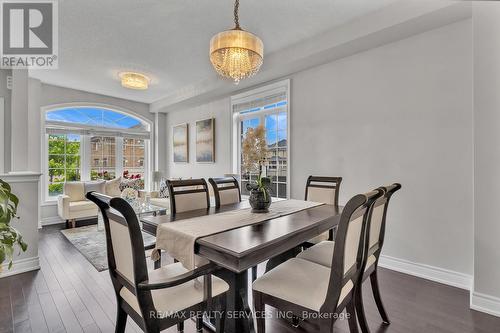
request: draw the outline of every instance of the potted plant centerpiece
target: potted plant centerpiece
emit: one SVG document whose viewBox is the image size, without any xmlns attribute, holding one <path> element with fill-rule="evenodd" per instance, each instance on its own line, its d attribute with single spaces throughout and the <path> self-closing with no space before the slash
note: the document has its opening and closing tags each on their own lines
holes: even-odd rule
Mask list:
<svg viewBox="0 0 500 333">
<path fill-rule="evenodd" d="M 14 228 L 10 224 L 13 218 L 18 218 L 17 211 L 19 200 L 11 191 L 10 185 L 6 182 L 0 179 L 0 263 L 1 264 L 5 261 L 9 261 L 9 270 L 12 266 L 12 263 L 14 251 L 16 244 L 23 252 L 27 250 L 27 245 L 23 240 L 22 235 Z M 0 271 L 1 271 L 2 267 L 0 264 Z"/>
<path fill-rule="evenodd" d="M 246 188 L 250 193 L 249 201 L 253 212 L 262 213 L 267 212 L 271 204 L 271 196 L 270 192 L 271 186 L 271 179 L 267 177 L 263 176 L 263 167 L 266 161 L 268 152 L 267 143 L 265 137 L 265 129 L 262 125 L 255 128 L 248 128 L 244 139 L 242 143 L 242 166 L 247 175 L 258 173 L 257 179 L 246 184 Z"/>
<path fill-rule="evenodd" d="M 261 213 L 268 212 L 271 204 L 270 186 L 271 182 L 270 178 L 264 177 L 260 174 L 259 174 L 255 183 L 249 183 L 245 186 L 250 193 L 249 201 L 252 208 L 252 212 Z"/>
</svg>

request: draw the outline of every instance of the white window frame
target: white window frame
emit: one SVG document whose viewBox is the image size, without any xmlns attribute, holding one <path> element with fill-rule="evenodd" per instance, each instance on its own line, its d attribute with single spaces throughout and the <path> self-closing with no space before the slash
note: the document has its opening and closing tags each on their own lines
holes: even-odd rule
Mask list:
<svg viewBox="0 0 500 333">
<path fill-rule="evenodd" d="M 41 107 L 41 116 L 42 135 L 41 146 L 42 151 L 41 158 L 42 172 L 43 172 L 41 185 L 43 205 L 53 205 L 57 203 L 57 196 L 52 197 L 48 195 L 48 135 L 46 132 L 46 124 L 50 123 L 54 124 L 56 122 L 46 122 L 46 113 L 66 108 L 97 108 L 104 109 L 136 118 L 148 126 L 149 138 L 144 139 L 145 145 L 144 180 L 146 192 L 150 190 L 150 181 L 152 173 L 151 167 L 153 164 L 151 160 L 151 146 L 153 142 L 154 135 L 153 130 L 154 122 L 130 110 L 111 105 L 95 103 L 66 103 Z M 101 129 L 104 136 L 107 132 L 116 137 L 115 148 L 115 155 L 116 161 L 115 172 L 116 176 L 121 176 L 123 171 L 123 136 L 127 136 L 127 132 L 133 136 L 135 130 L 127 131 L 120 129 L 106 129 L 96 128 L 99 132 Z M 90 139 L 91 135 L 85 135 L 81 134 L 80 155 L 80 173 L 81 181 L 90 181 L 90 161 L 88 161 L 91 155 Z M 61 126 L 67 126 L 67 129 L 77 128 L 77 130 L 88 129 L 92 128 L 88 126 L 69 123 L 60 123 Z M 120 131 L 120 136 L 115 135 Z"/>
<path fill-rule="evenodd" d="M 261 124 L 265 124 L 265 116 L 271 114 L 276 114 L 285 111 L 287 115 L 287 179 L 286 185 L 287 191 L 286 196 L 289 200 L 291 192 L 291 151 L 290 120 L 291 116 L 290 81 L 291 80 L 287 79 L 260 87 L 232 96 L 230 100 L 230 115 L 232 124 L 231 131 L 231 166 L 233 174 L 239 175 L 241 180 L 241 134 L 241 121 L 245 119 L 261 117 Z M 259 111 L 242 114 L 233 111 L 235 105 L 248 102 L 275 94 L 283 91 L 286 95 L 286 105 L 268 110 Z"/>
</svg>

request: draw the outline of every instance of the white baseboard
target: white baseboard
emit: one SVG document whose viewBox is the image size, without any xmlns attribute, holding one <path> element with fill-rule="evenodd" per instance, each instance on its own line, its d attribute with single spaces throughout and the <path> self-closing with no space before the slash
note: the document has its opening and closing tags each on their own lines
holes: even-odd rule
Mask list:
<svg viewBox="0 0 500 333">
<path fill-rule="evenodd" d="M 500 317 L 500 298 L 476 292 L 472 292 L 470 300 L 470 307 L 471 309 L 486 313 L 495 316 Z"/>
<path fill-rule="evenodd" d="M 63 220 L 58 216 L 52 216 L 50 217 L 43 218 L 42 217 L 41 222 L 42 227 L 45 226 L 57 224 L 64 223 L 66 222 Z"/>
<path fill-rule="evenodd" d="M 8 263 L 3 263 L 1 269 L 0 274 L 0 278 L 22 273 L 26 272 L 40 269 L 39 261 L 39 257 L 26 258 L 14 261 L 11 270 L 8 269 Z"/>
<path fill-rule="evenodd" d="M 471 290 L 472 283 L 473 279 L 471 275 L 461 273 L 433 266 L 413 262 L 402 259 L 381 255 L 379 262 L 379 266 L 385 268 L 407 274 L 422 278 L 436 282 L 467 290 Z"/>
</svg>

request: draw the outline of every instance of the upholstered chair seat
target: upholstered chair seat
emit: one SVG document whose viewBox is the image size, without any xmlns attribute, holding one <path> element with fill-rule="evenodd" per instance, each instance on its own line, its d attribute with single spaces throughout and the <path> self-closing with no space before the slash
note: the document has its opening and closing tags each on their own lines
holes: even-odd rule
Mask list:
<svg viewBox="0 0 500 333">
<path fill-rule="evenodd" d="M 305 260 L 297 258 L 293 258 L 276 267 L 259 278 L 253 284 L 253 290 L 267 294 L 314 311 L 320 311 L 321 306 L 324 304 L 328 289 L 331 269 L 327 267 Z M 353 288 L 353 283 L 349 279 L 342 289 L 338 303 L 341 303 Z"/>
<path fill-rule="evenodd" d="M 180 285 L 169 288 L 154 290 L 151 291 L 152 298 L 154 306 L 158 312 L 165 313 L 176 313 L 200 303 L 204 300 L 203 278 L 198 280 L 192 280 Z M 183 267 L 181 263 L 174 263 L 149 272 L 149 283 L 157 283 L 180 275 L 189 272 Z M 137 313 L 141 315 L 140 307 L 136 296 L 125 287 L 121 287 L 120 295 L 124 301 L 128 303 Z M 212 276 L 212 296 L 215 297 L 225 292 L 229 289 L 229 285 L 224 281 L 218 277 Z"/>
<path fill-rule="evenodd" d="M 68 208 L 70 213 L 85 211 L 89 210 L 93 212 L 97 210 L 96 206 L 93 202 L 89 201 L 77 201 L 73 202 L 69 202 L 68 204 Z"/>
<path fill-rule="evenodd" d="M 323 241 L 305 250 L 297 255 L 297 259 L 298 258 L 312 262 L 327 267 L 331 267 L 334 250 L 334 241 Z M 365 270 L 368 270 L 376 261 L 376 257 L 372 254 L 367 260 L 367 262 Z"/>
</svg>

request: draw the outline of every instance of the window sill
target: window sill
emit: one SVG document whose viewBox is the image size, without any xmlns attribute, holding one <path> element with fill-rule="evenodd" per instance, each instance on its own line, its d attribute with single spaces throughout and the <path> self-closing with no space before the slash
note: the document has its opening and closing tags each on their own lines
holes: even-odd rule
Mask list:
<svg viewBox="0 0 500 333">
<path fill-rule="evenodd" d="M 50 206 L 57 206 L 57 199 L 53 200 L 48 200 L 41 203 L 42 208 L 43 207 Z"/>
</svg>

